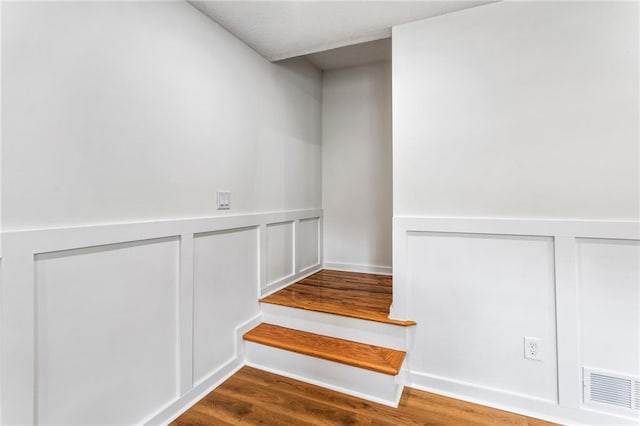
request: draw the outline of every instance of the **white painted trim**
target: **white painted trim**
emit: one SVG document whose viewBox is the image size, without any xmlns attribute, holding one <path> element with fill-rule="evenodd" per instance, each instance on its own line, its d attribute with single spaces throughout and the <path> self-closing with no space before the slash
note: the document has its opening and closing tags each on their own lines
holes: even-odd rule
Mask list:
<svg viewBox="0 0 640 426">
<path fill-rule="evenodd" d="M 452 379 L 414 371 L 410 371 L 407 386 L 413 388 L 493 408 L 561 424 L 584 425 L 628 425 L 638 420 L 632 418 L 617 416 L 584 408 L 580 409 L 560 406 L 554 401 L 538 398 L 498 389 L 473 384 Z"/>
<path fill-rule="evenodd" d="M 408 241 L 410 236 L 446 234 L 532 236 L 553 237 L 554 244 L 556 320 L 558 373 L 558 401 L 539 400 L 526 395 L 520 395 L 501 390 L 413 371 L 409 373 L 411 386 L 421 389 L 493 407 L 562 423 L 575 423 L 628 424 L 635 419 L 621 417 L 582 406 L 582 387 L 580 357 L 578 313 L 578 286 L 576 268 L 576 238 L 588 238 L 622 240 L 640 240 L 640 221 L 605 221 L 497 218 L 421 217 L 395 216 L 393 220 L 393 260 L 394 270 L 393 303 L 389 317 L 402 320 L 408 319 L 409 295 L 408 269 L 409 265 Z"/>
<path fill-rule="evenodd" d="M 178 375 L 178 379 L 180 395 L 187 393 L 194 385 L 194 360 L 192 354 L 193 349 L 194 317 L 194 269 L 193 265 L 194 247 L 194 234 L 181 234 L 179 241 L 179 271 L 178 318 L 178 358 L 179 362 Z"/>
<path fill-rule="evenodd" d="M 2 316 L 0 320 L 2 343 L 0 347 L 2 360 L 0 377 L 2 381 L 2 418 L 0 424 L 34 424 L 35 410 L 35 399 L 34 390 L 36 381 L 35 360 L 35 291 L 33 254 L 21 253 L 12 254 L 5 246 L 2 263 L 2 281 L 1 310 Z"/>
<path fill-rule="evenodd" d="M 258 249 L 259 261 L 257 291 L 257 295 L 262 295 L 263 291 L 263 286 L 265 286 L 267 282 L 267 262 L 268 264 L 267 255 L 267 224 L 260 224 L 258 228 Z"/>
<path fill-rule="evenodd" d="M 321 270 L 322 268 L 321 264 L 317 264 L 297 273 L 290 275 L 279 280 L 261 289 L 260 296 L 262 298 L 274 293 L 288 286 Z"/>
<path fill-rule="evenodd" d="M 149 425 L 164 425 L 170 423 L 190 408 L 234 374 L 244 366 L 244 343 L 242 335 L 262 322 L 262 314 L 258 314 L 252 318 L 237 327 L 234 335 L 236 346 L 236 356 L 209 376 L 195 385 L 192 389 L 185 393 L 181 397 L 150 417 L 150 419 L 142 423 Z"/>
<path fill-rule="evenodd" d="M 558 393 L 558 403 L 563 406 L 577 408 L 582 405 L 582 378 L 580 365 L 579 297 L 577 270 L 576 239 L 572 237 L 555 237 L 554 242 L 554 252 L 556 323 L 557 367 Z"/>
<path fill-rule="evenodd" d="M 322 224 L 322 209 L 274 212 L 218 216 L 212 217 L 95 225 L 61 228 L 20 230 L 1 233 L 3 251 L 2 271 L 0 334 L 1 338 L 0 347 L 2 362 L 0 366 L 2 418 L 0 423 L 13 424 L 34 424 L 37 398 L 35 386 L 37 375 L 34 363 L 38 356 L 35 345 L 35 317 L 34 258 L 37 254 L 173 237 L 180 241 L 180 267 L 178 303 L 179 331 L 177 346 L 179 361 L 177 366 L 178 382 L 176 392 L 180 397 L 171 407 L 203 388 L 204 383 L 193 386 L 193 337 L 192 333 L 193 297 L 193 239 L 196 234 L 247 228 L 258 228 L 259 260 L 260 264 L 258 281 L 261 289 L 266 278 L 263 230 L 270 224 L 319 217 Z M 282 287 L 322 268 L 320 264 L 300 272 L 277 284 Z M 292 256 L 294 260 L 298 241 L 294 238 Z M 214 383 L 215 379 L 207 379 L 206 384 Z M 317 238 L 322 240 L 321 227 Z"/>
<path fill-rule="evenodd" d="M 322 264 L 322 248 L 321 244 L 322 240 L 322 234 L 321 227 L 322 217 L 312 217 L 310 218 L 300 219 L 296 221 L 296 254 L 295 271 L 298 273 L 306 271 L 316 267 Z M 316 247 L 317 253 L 316 261 L 314 263 L 307 265 L 301 265 L 300 258 L 300 233 L 298 229 L 301 223 L 310 220 L 317 220 L 316 232 L 318 237 L 318 239 Z"/>
<path fill-rule="evenodd" d="M 557 220 L 553 219 L 485 218 L 433 217 L 395 216 L 393 220 L 400 230 L 407 232 L 416 231 L 486 234 L 571 237 L 625 239 L 640 239 L 640 221 L 601 221 L 565 219 Z"/>
<path fill-rule="evenodd" d="M 386 266 L 364 265 L 356 264 L 334 263 L 328 262 L 324 262 L 324 269 L 342 271 L 351 272 L 366 273 L 383 275 L 392 276 L 392 267 Z"/>
<path fill-rule="evenodd" d="M 640 240 L 640 221 L 600 221 L 563 219 L 559 220 L 547 219 L 505 218 L 482 218 L 393 216 L 393 262 L 394 272 L 393 303 L 390 310 L 390 318 L 401 320 L 409 320 L 407 311 L 408 303 L 407 272 L 408 265 L 407 236 L 425 233 L 451 233 L 537 236 L 581 238 L 629 239 Z"/>
<path fill-rule="evenodd" d="M 234 341 L 235 351 L 233 356 L 225 365 L 238 360 L 244 363 L 245 349 L 245 345 L 243 335 L 250 330 L 263 322 L 263 317 L 262 313 L 260 313 L 236 327 L 234 333 Z M 193 388 L 199 387 L 203 383 L 208 382 L 212 374 L 213 375 L 217 373 L 213 371 L 210 375 L 194 383 Z"/>
<path fill-rule="evenodd" d="M 263 322 L 263 315 L 261 311 L 259 314 L 244 323 L 240 325 L 236 328 L 235 336 L 236 350 L 237 357 L 244 363 L 245 357 L 245 342 L 243 338 L 243 335 Z"/>
<path fill-rule="evenodd" d="M 235 358 L 217 370 L 195 387 L 165 408 L 161 409 L 158 413 L 154 414 L 147 420 L 141 423 L 145 425 L 166 425 L 170 423 L 223 383 L 225 381 L 241 369 L 244 365 L 241 359 Z"/>
<path fill-rule="evenodd" d="M 292 223 L 293 228 L 292 241 L 293 252 L 292 255 L 292 267 L 293 273 L 271 282 L 266 282 L 267 271 L 266 270 L 267 257 L 266 242 L 266 224 L 260 227 L 261 267 L 261 287 L 259 290 L 260 297 L 265 297 L 304 278 L 317 272 L 322 268 L 322 244 L 323 240 L 322 227 L 323 218 L 322 214 L 316 215 L 308 214 L 303 217 L 297 217 L 292 220 L 268 223 L 270 225 L 276 223 Z M 317 234 L 318 232 L 318 263 L 302 267 L 298 264 L 300 245 L 299 230 L 300 222 L 306 220 L 312 220 L 317 218 L 318 222 Z"/>
<path fill-rule="evenodd" d="M 95 246 L 176 236 L 183 234 L 196 234 L 271 224 L 321 216 L 322 209 L 298 210 L 286 212 L 273 212 L 210 217 L 204 218 L 166 220 L 162 221 L 137 222 L 88 226 L 2 232 L 4 252 L 21 252 L 40 253 L 74 249 Z"/>
</svg>

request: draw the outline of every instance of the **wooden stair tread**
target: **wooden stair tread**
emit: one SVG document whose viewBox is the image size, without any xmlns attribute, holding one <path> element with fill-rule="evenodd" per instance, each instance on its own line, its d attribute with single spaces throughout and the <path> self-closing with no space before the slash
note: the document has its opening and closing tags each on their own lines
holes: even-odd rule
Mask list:
<svg viewBox="0 0 640 426">
<path fill-rule="evenodd" d="M 328 270 L 322 270 L 260 300 L 260 302 L 361 319 L 401 326 L 411 326 L 416 325 L 416 321 L 406 320 L 399 320 L 388 318 L 389 310 L 392 300 L 392 278 L 388 276 Z"/>
<path fill-rule="evenodd" d="M 263 323 L 243 335 L 243 339 L 248 341 L 262 344 L 352 366 L 389 375 L 397 375 L 405 358 L 405 352 L 377 346 L 330 337 Z"/>
</svg>

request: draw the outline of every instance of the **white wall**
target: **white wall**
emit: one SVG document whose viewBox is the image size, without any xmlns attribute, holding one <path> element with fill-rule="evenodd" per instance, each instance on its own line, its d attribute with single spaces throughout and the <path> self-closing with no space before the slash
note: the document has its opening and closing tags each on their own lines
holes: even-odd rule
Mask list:
<svg viewBox="0 0 640 426">
<path fill-rule="evenodd" d="M 393 33 L 394 215 L 610 219 L 637 219 L 639 214 L 638 79 L 638 7 L 636 2 L 502 2 L 396 27 Z"/>
<path fill-rule="evenodd" d="M 108 2 L 34 3 L 4 2 L 2 27 L 3 141 L 3 225 L 5 230 L 216 215 L 216 189 L 231 190 L 231 213 L 273 211 L 321 207 L 321 73 L 303 61 L 271 64 L 185 2 Z"/>
<path fill-rule="evenodd" d="M 522 413 L 571 423 L 627 424 L 639 420 L 637 411 L 590 405 L 583 396 L 583 368 L 589 368 L 638 377 L 640 322 L 639 241 L 638 60 L 638 3 L 627 2 L 502 2 L 400 26 L 393 29 L 393 83 L 394 299 L 391 317 L 418 321 L 409 360 L 409 385 Z M 524 360 L 524 336 L 542 338 L 542 361 Z"/>
<path fill-rule="evenodd" d="M 240 334 L 259 321 L 259 297 L 320 268 L 322 263 L 321 158 L 321 73 L 302 60 L 272 65 L 185 2 L 17 3 L 2 2 L 2 250 L 0 424 L 164 424 L 243 365 Z M 214 206 L 216 189 L 231 190 L 231 210 L 219 215 Z M 285 223 L 287 232 L 273 236 L 269 229 Z"/>
<path fill-rule="evenodd" d="M 336 70 L 323 73 L 323 174 L 324 246 L 325 262 L 330 266 L 349 266 L 382 267 L 375 270 L 390 272 L 391 260 L 391 222 L 392 214 L 391 165 L 391 65 L 387 61 L 373 64 Z"/>
</svg>

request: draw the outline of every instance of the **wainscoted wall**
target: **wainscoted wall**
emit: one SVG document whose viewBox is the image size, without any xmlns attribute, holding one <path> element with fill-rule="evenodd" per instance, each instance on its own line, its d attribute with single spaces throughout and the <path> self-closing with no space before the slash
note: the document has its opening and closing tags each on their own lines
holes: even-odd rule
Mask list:
<svg viewBox="0 0 640 426">
<path fill-rule="evenodd" d="M 257 315 L 259 311 L 257 300 L 258 296 L 256 282 L 259 276 L 259 248 L 257 243 L 259 236 L 257 227 L 244 228 L 197 234 L 194 239 L 194 382 L 198 384 L 207 378 L 220 366 L 232 360 L 237 355 L 234 339 L 236 326 Z M 236 300 L 241 303 L 228 303 Z"/>
<path fill-rule="evenodd" d="M 408 359 L 409 385 L 518 412 L 561 421 L 609 424 L 625 424 L 638 419 L 638 411 L 586 404 L 583 400 L 583 368 L 594 369 L 637 378 L 639 370 L 640 351 L 638 343 L 640 318 L 640 225 L 636 222 L 598 222 L 590 221 L 395 217 L 394 222 L 394 300 L 391 317 L 418 321 Z M 542 361 L 524 359 L 524 336 L 541 338 Z"/>
<path fill-rule="evenodd" d="M 291 220 L 286 222 L 276 223 L 267 225 L 266 229 L 267 251 L 267 279 L 264 285 L 268 287 L 293 274 L 295 266 L 295 260 L 293 248 L 294 242 L 294 225 Z"/>
<path fill-rule="evenodd" d="M 320 218 L 312 218 L 298 221 L 298 230 L 297 237 L 299 241 L 297 245 L 298 250 L 297 257 L 297 271 L 303 271 L 314 267 L 320 263 L 320 253 L 322 253 L 321 243 L 324 239 L 320 237 L 322 231 L 320 227 L 321 223 Z"/>
<path fill-rule="evenodd" d="M 435 374 L 471 383 L 481 383 L 510 392 L 525 393 L 551 401 L 557 400 L 554 291 L 553 270 L 553 242 L 551 238 L 472 234 L 436 233 L 412 233 L 408 236 L 409 272 L 409 300 L 421 300 L 411 304 L 408 314 L 412 319 L 420 315 L 420 323 L 430 325 L 417 328 L 412 369 L 422 373 Z M 522 357 L 522 336 L 534 336 L 542 339 L 544 346 L 544 362 L 529 362 Z"/>
<path fill-rule="evenodd" d="M 258 297 L 268 290 L 273 290 L 321 268 L 322 210 L 300 210 L 286 212 L 17 232 L 3 234 L 2 353 L 2 424 L 110 424 L 159 423 L 169 420 L 242 365 L 243 358 L 238 345 L 239 334 L 259 320 Z"/>
<path fill-rule="evenodd" d="M 418 321 L 409 360 L 409 385 L 523 413 L 573 424 L 637 424 L 639 411 L 594 405 L 584 398 L 583 369 L 607 370 L 606 375 L 638 376 L 640 320 L 639 283 L 638 76 L 638 3 L 626 2 L 512 2 L 508 0 L 393 27 L 393 166 L 394 228 L 393 233 L 394 317 Z M 524 360 L 524 336 L 540 338 L 542 361 Z M 601 389 L 603 397 L 625 393 Z"/>
<path fill-rule="evenodd" d="M 640 310 L 638 304 L 640 293 L 640 269 L 638 265 L 640 257 L 639 242 L 633 240 L 585 239 L 581 238 L 576 240 L 577 248 L 578 315 L 580 319 L 579 324 L 579 337 L 581 344 L 582 363 L 586 366 L 636 376 L 640 375 L 639 333 L 640 321 Z M 636 327 L 628 326 L 636 323 Z"/>
<path fill-rule="evenodd" d="M 152 412 L 172 401 L 178 394 L 178 351 L 179 238 L 174 237 L 156 239 L 45 253 L 35 255 L 35 318 L 36 420 L 41 424 L 94 423 L 97 419 L 106 424 L 127 424 L 133 419 L 139 421 Z"/>
</svg>

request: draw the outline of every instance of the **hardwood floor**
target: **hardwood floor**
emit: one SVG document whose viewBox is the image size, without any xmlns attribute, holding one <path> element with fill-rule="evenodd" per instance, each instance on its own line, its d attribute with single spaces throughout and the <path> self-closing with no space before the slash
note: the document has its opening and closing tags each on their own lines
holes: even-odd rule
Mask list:
<svg viewBox="0 0 640 426">
<path fill-rule="evenodd" d="M 404 326 L 416 325 L 414 321 L 401 321 L 388 318 L 389 310 L 392 300 L 392 280 L 390 276 L 356 273 L 328 270 L 322 270 L 259 301 L 263 303 L 268 303 L 362 319 Z"/>
<path fill-rule="evenodd" d="M 413 389 L 405 388 L 399 407 L 395 409 L 326 389 L 248 367 L 242 369 L 177 419 L 173 424 L 177 426 L 224 425 L 376 425 L 384 426 L 403 425 L 546 425 L 552 424 L 543 421 Z"/>
<path fill-rule="evenodd" d="M 295 352 L 373 371 L 394 376 L 398 374 L 404 360 L 406 353 L 402 351 L 311 333 L 263 323 L 243 335 L 245 340 Z"/>
</svg>

